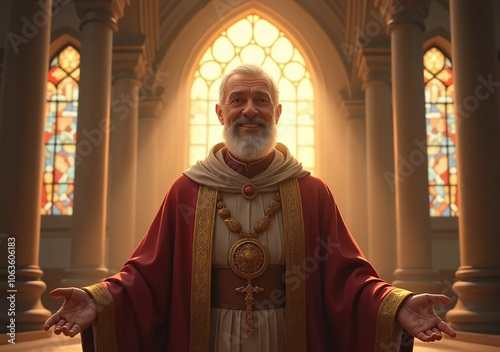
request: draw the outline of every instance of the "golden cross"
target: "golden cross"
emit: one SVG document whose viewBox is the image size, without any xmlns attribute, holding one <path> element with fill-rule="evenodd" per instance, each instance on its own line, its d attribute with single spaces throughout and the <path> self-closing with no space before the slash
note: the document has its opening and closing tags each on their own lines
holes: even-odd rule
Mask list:
<svg viewBox="0 0 500 352">
<path fill-rule="evenodd" d="M 249 278 L 246 287 L 242 286 L 236 289 L 237 292 L 242 293 L 246 293 L 245 299 L 246 307 L 246 315 L 245 319 L 246 325 L 246 331 L 248 335 L 251 335 L 253 331 L 253 319 L 252 308 L 254 300 L 253 293 L 260 293 L 264 291 L 264 289 L 257 286 L 253 287 Z"/>
</svg>

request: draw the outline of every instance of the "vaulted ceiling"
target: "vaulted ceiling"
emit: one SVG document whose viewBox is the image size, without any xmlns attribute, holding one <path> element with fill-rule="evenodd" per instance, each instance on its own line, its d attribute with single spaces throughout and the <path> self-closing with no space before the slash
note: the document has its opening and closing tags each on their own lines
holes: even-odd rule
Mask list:
<svg viewBox="0 0 500 352">
<path fill-rule="evenodd" d="M 209 0 L 186 0 L 182 1 L 174 0 L 159 0 L 159 20 L 160 52 L 164 52 L 172 42 L 183 27 L 193 16 L 210 2 Z M 314 1 L 306 0 L 293 0 L 299 5 L 315 19 L 331 39 L 333 43 L 337 43 L 345 39 L 346 27 L 346 15 L 349 0 L 318 0 Z M 227 7 L 228 8 L 237 6 L 247 2 L 250 0 L 219 0 L 213 2 L 215 6 Z"/>
<path fill-rule="evenodd" d="M 131 0 L 124 17 L 119 24 L 120 31 L 115 39 L 119 39 L 120 34 L 130 42 L 133 37 L 138 44 L 143 39 L 145 46 L 146 63 L 153 65 L 159 64 L 163 59 L 164 55 L 186 25 L 202 10 L 209 6 L 219 7 L 225 13 L 235 8 L 256 0 L 165 0 L 151 1 Z M 361 87 L 353 55 L 346 55 L 345 47 L 356 47 L 359 33 L 364 29 L 366 20 L 373 20 L 376 10 L 374 4 L 375 0 L 292 0 L 314 19 L 340 54 L 344 53 L 345 67 L 350 76 L 352 87 Z M 275 10 L 288 5 L 284 2 L 271 2 L 272 6 L 276 5 Z M 297 29 L 300 30 L 300 23 L 296 23 Z M 267 0 L 261 0 L 262 4 L 266 4 Z M 356 91 L 351 93 L 356 95 Z"/>
</svg>

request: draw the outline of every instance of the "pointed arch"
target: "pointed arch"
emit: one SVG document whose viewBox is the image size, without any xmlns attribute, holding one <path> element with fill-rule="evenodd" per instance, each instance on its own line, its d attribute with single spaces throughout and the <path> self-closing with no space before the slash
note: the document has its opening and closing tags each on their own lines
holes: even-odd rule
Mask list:
<svg viewBox="0 0 500 352">
<path fill-rule="evenodd" d="M 162 74 L 168 73 L 168 77 L 161 84 L 166 105 L 159 119 L 159 132 L 162 143 L 161 150 L 176 151 L 165 155 L 164 162 L 160 162 L 161 181 L 167 188 L 189 164 L 190 110 L 190 95 L 196 69 L 210 42 L 212 44 L 227 26 L 246 16 L 255 14 L 277 25 L 287 38 L 291 38 L 294 45 L 302 55 L 310 74 L 311 84 L 314 90 L 315 140 L 315 173 L 331 185 L 342 185 L 345 177 L 341 166 L 345 163 L 343 149 L 345 143 L 344 122 L 340 108 L 341 92 L 349 90 L 350 81 L 348 71 L 342 56 L 328 35 L 312 16 L 296 3 L 285 0 L 277 0 L 272 2 L 264 1 L 242 2 L 229 7 L 218 13 L 213 1 L 200 9 L 183 28 L 158 61 L 159 65 L 156 70 Z M 340 190 L 337 194 L 337 200 L 342 197 Z M 214 113 L 213 118 L 217 119 Z"/>
<path fill-rule="evenodd" d="M 211 108 L 218 102 L 218 87 L 223 76 L 239 63 L 254 63 L 260 65 L 273 76 L 280 89 L 280 102 L 283 106 L 283 112 L 278 125 L 278 140 L 286 144 L 295 155 L 303 162 L 304 166 L 312 171 L 315 165 L 314 152 L 315 141 L 314 124 L 314 91 L 311 81 L 311 75 L 302 54 L 289 37 L 270 19 L 263 18 L 259 15 L 252 13 L 227 24 L 216 39 L 208 45 L 197 65 L 191 89 L 190 136 L 190 165 L 205 157 L 210 147 L 221 140 L 221 127 Z"/>
<path fill-rule="evenodd" d="M 51 59 L 61 51 L 61 50 L 68 45 L 71 45 L 79 51 L 81 50 L 81 44 L 80 35 L 81 33 L 77 31 L 72 28 L 66 27 L 62 27 L 64 28 L 60 28 L 53 32 L 49 49 L 49 56 Z"/>
</svg>

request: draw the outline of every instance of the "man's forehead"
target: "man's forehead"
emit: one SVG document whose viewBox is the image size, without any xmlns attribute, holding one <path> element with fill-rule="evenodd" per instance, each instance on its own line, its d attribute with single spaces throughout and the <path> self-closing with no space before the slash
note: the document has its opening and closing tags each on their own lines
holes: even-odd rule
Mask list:
<svg viewBox="0 0 500 352">
<path fill-rule="evenodd" d="M 236 74 L 231 76 L 226 84 L 227 92 L 245 90 L 245 89 L 254 88 L 260 91 L 265 91 L 269 92 L 271 88 L 270 83 L 266 76 L 262 75 L 252 75 Z"/>
</svg>

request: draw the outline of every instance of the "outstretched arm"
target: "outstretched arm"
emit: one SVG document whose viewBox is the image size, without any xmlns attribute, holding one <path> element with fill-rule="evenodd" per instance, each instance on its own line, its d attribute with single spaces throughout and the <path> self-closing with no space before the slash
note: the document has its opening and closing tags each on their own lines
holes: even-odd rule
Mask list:
<svg viewBox="0 0 500 352">
<path fill-rule="evenodd" d="M 95 320 L 97 316 L 97 305 L 93 298 L 84 290 L 77 288 L 59 288 L 54 290 L 50 293 L 53 298 L 66 298 L 60 309 L 55 313 L 45 322 L 44 327 L 47 332 L 54 324 L 54 333 L 58 335 L 62 333 L 67 336 L 73 337 L 91 325 Z"/>
<path fill-rule="evenodd" d="M 424 342 L 431 342 L 441 340 L 443 332 L 452 337 L 456 337 L 456 332 L 438 317 L 433 308 L 434 303 L 444 305 L 449 304 L 451 300 L 447 296 L 441 295 L 423 294 L 419 294 L 408 297 L 399 310 L 397 317 L 399 324 L 409 333 L 413 336 Z"/>
</svg>

